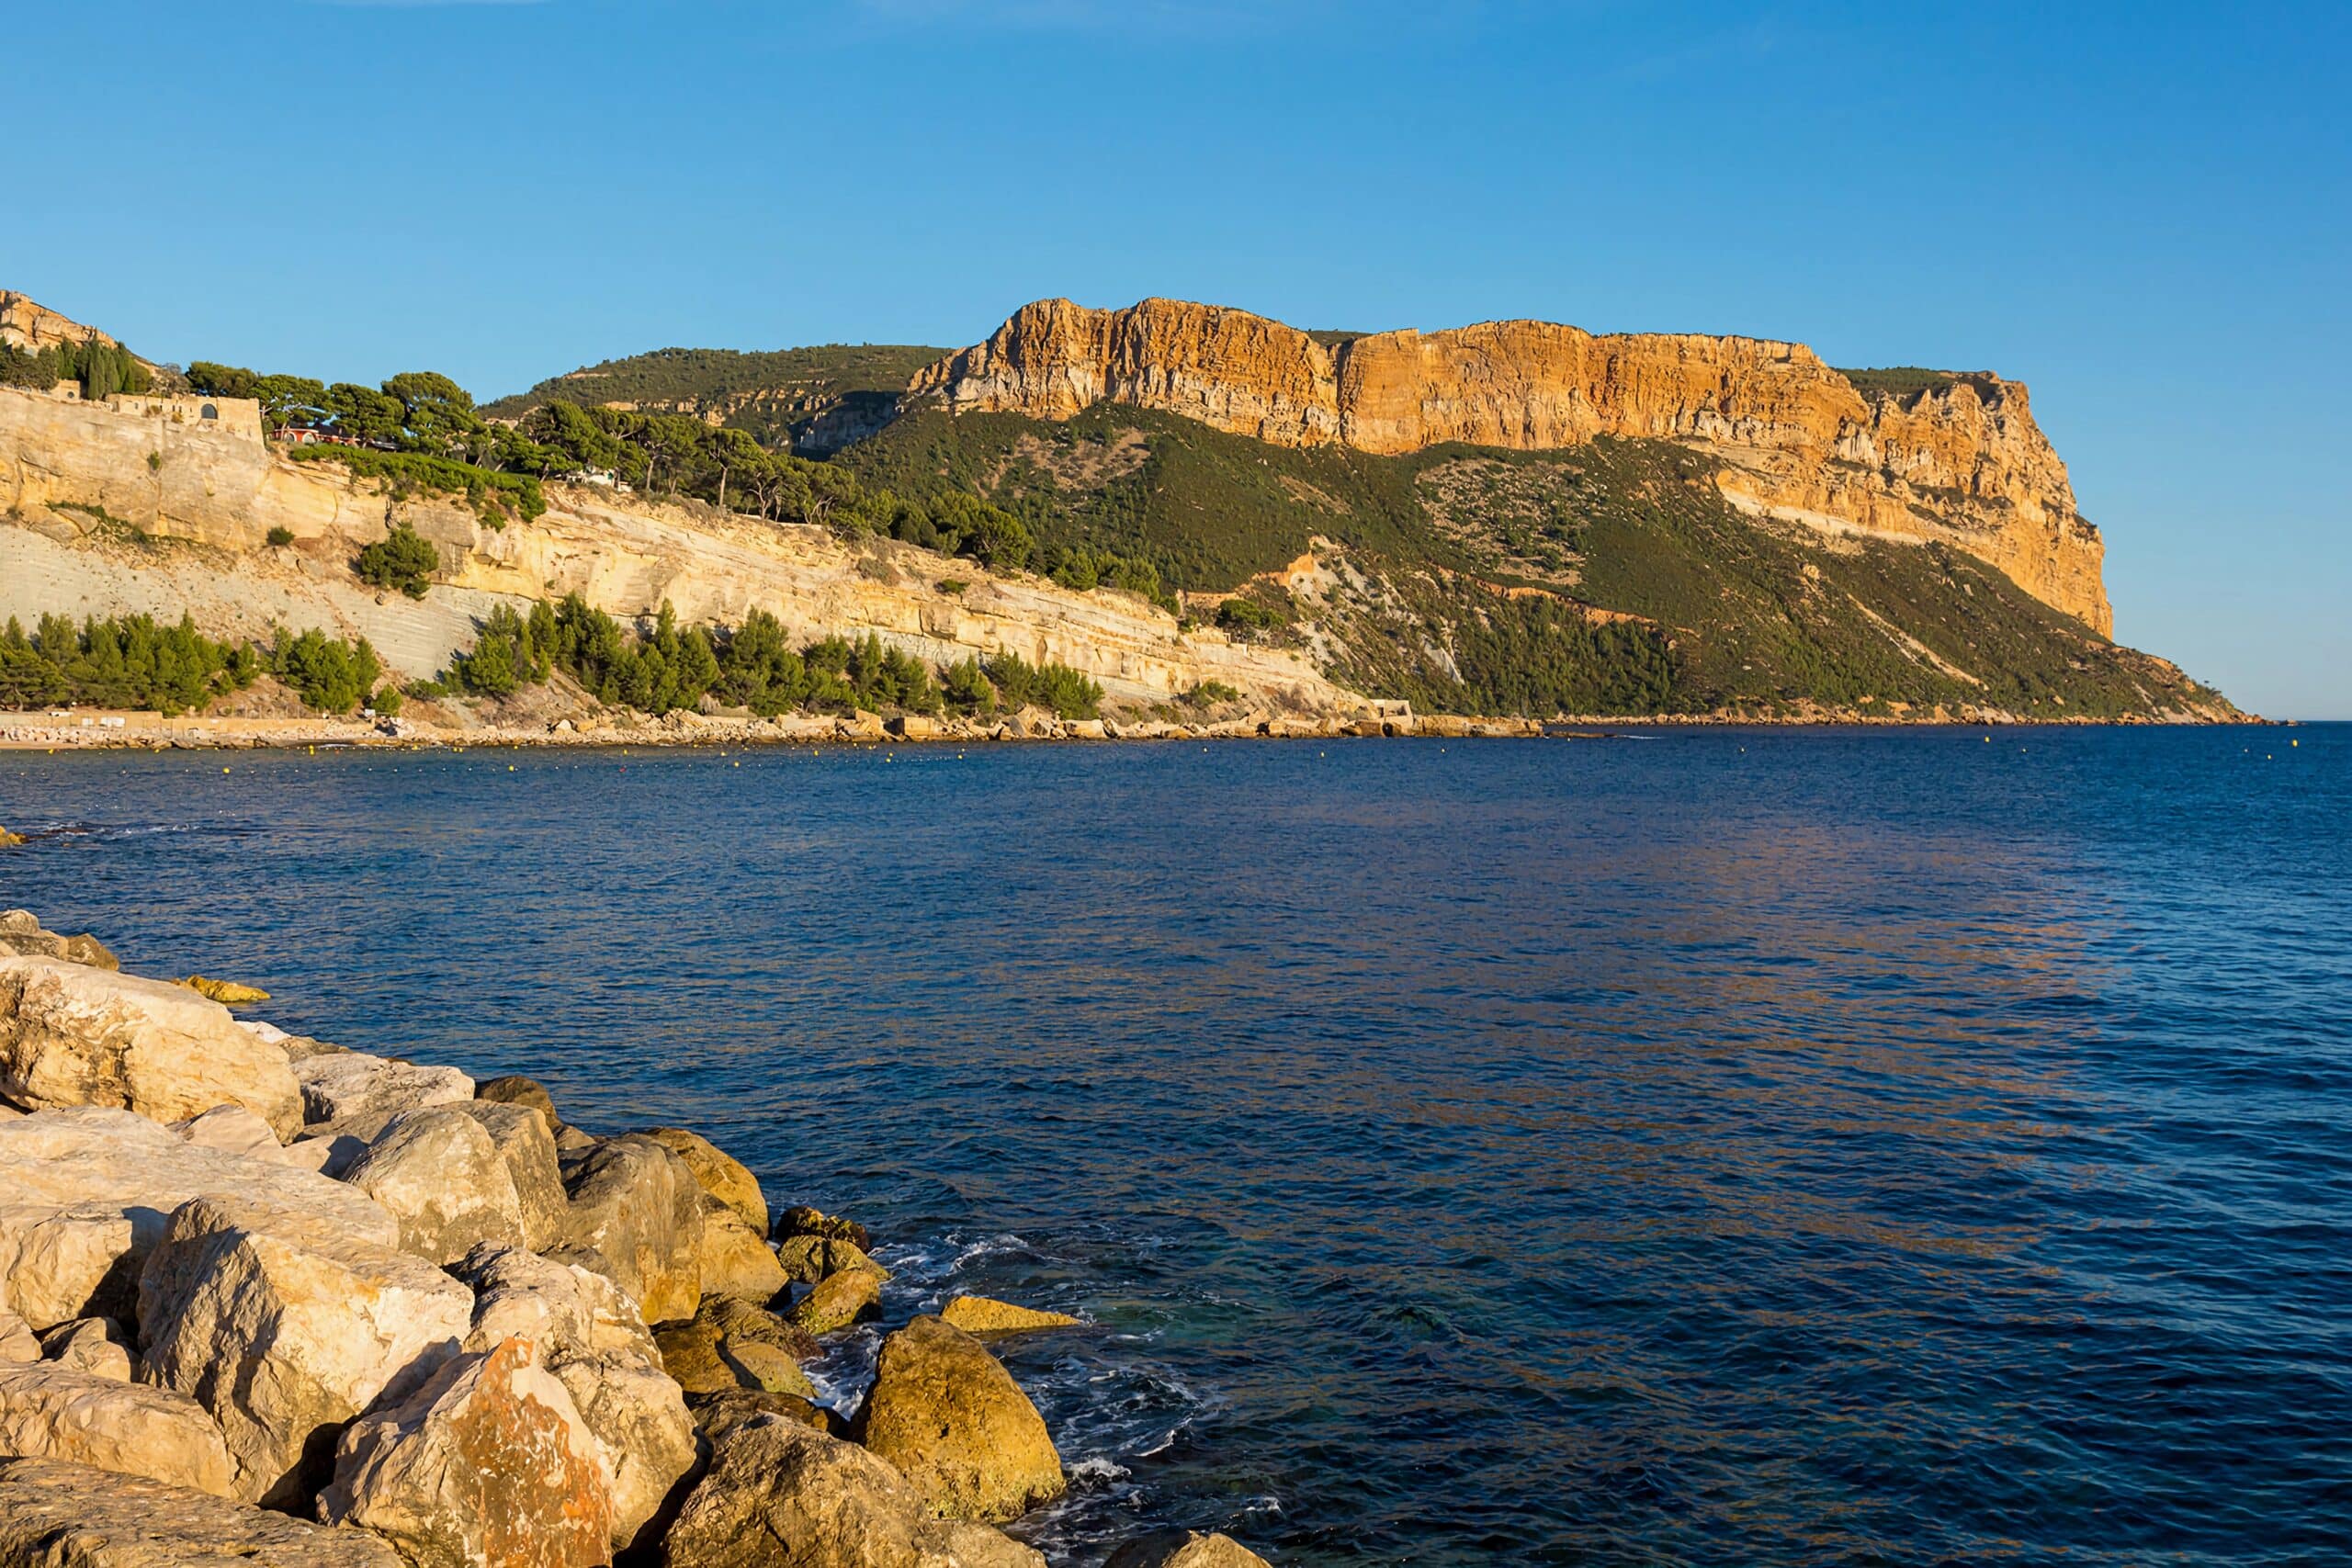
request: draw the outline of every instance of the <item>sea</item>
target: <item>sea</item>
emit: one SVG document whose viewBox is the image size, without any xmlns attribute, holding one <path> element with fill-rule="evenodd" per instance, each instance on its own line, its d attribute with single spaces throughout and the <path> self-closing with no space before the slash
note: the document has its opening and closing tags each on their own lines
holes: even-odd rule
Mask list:
<svg viewBox="0 0 2352 1568">
<path fill-rule="evenodd" d="M 135 972 L 230 977 L 274 993 L 254 1015 L 350 1047 L 537 1077 L 587 1130 L 694 1127 L 753 1167 L 773 1205 L 807 1202 L 864 1221 L 893 1273 L 884 1314 L 813 1369 L 829 1404 L 854 1410 L 882 1332 L 967 1291 L 1079 1314 L 1083 1327 L 1001 1344 L 1060 1448 L 1071 1491 L 1016 1528 L 1057 1564 L 1097 1564 L 1118 1541 L 1162 1524 L 1227 1531 L 1279 1564 L 2310 1564 L 2352 1561 L 2352 728 L 2228 728 L 1636 729 L 1593 739 L 771 749 L 0 754 L 0 819 L 32 840 L 0 856 L 0 903 L 103 938 Z"/>
</svg>

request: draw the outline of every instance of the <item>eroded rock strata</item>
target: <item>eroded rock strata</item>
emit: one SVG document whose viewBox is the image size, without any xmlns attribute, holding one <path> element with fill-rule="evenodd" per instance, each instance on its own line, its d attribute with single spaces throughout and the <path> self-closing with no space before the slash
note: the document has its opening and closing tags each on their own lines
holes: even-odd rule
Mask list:
<svg viewBox="0 0 2352 1568">
<path fill-rule="evenodd" d="M 1790 522 L 1907 539 L 1942 539 L 1998 567 L 2030 593 L 2109 635 L 2113 618 L 2101 580 L 2102 538 L 2078 511 L 2064 466 L 2034 421 L 2024 385 L 1985 373 L 1941 378 L 1908 395 L 1871 395 L 1802 344 L 1691 333 L 1593 334 L 1566 324 L 1513 320 L 1432 333 L 1386 332 L 1326 344 L 1303 331 L 1244 311 L 1157 298 L 1111 311 L 1051 299 L 1023 307 L 989 338 L 921 372 L 909 394 L 961 412 L 1011 412 L 1059 421 L 1103 401 L 1159 410 L 1280 446 L 1340 445 L 1388 456 L 1450 443 L 1517 449 L 1569 448 L 1602 435 L 1667 439 L 1700 447 L 1724 459 L 1718 485 L 1733 505 Z"/>
<path fill-rule="evenodd" d="M 1038 1409 L 983 1343 L 936 1317 L 918 1316 L 890 1336 L 855 1433 L 800 1370 L 853 1321 L 907 1317 L 862 1225 L 797 1206 L 775 1222 L 756 1173 L 683 1128 L 602 1137 L 562 1122 L 546 1091 L 526 1078 L 474 1081 L 456 1069 L 392 1060 L 287 1033 L 188 990 L 50 955 L 65 942 L 23 910 L 0 916 L 19 955 L 0 952 L 0 1568 L 153 1568 L 236 1561 L 268 1568 L 586 1568 L 617 1559 L 698 1565 L 869 1564 L 876 1568 L 1044 1568 L 1044 1556 L 995 1529 L 1064 1490 L 1062 1463 Z M 967 1300 L 954 1314 L 989 1331 L 1084 1330 L 1076 1317 Z M 1257 1562 L 1217 1537 L 1139 1540 L 1136 1551 L 1191 1550 L 1166 1561 Z M 143 1055 L 174 1059 L 165 1078 Z"/>
</svg>

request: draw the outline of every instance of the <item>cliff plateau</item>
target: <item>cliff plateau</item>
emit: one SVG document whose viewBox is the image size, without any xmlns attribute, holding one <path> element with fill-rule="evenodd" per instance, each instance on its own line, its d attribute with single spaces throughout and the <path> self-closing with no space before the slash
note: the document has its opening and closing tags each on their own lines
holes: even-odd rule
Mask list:
<svg viewBox="0 0 2352 1568">
<path fill-rule="evenodd" d="M 1159 299 L 1107 311 L 1053 299 L 1023 307 L 988 339 L 916 374 L 908 405 L 1062 421 L 1103 402 L 1161 411 L 1287 448 L 1334 446 L 1390 457 L 1452 444 L 1524 451 L 1572 448 L 1605 436 L 1675 441 L 1715 458 L 1720 493 L 1739 511 L 1829 532 L 1949 545 L 1992 564 L 2036 598 L 2109 635 L 2113 615 L 2101 581 L 2103 540 L 2078 511 L 2064 466 L 2033 420 L 2025 386 L 1988 374 L 1934 376 L 1912 390 L 1868 389 L 1800 344 L 1696 334 L 1593 334 L 1568 325 L 1512 320 L 1436 333 L 1386 332 L 1326 344 L 1308 333 L 1245 311 Z"/>
</svg>

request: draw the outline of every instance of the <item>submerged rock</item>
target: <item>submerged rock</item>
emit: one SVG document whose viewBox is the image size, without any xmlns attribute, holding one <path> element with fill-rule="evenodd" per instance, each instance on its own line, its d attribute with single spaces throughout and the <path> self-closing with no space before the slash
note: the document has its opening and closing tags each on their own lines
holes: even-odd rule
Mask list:
<svg viewBox="0 0 2352 1568">
<path fill-rule="evenodd" d="M 1223 1535 L 1177 1529 L 1158 1531 L 1122 1545 L 1108 1561 L 1104 1568 L 1271 1568 L 1266 1560 Z"/>
<path fill-rule="evenodd" d="M 232 1471 L 221 1434 L 200 1404 L 183 1395 L 51 1361 L 0 1367 L 0 1453 L 53 1460 L 125 1472 L 223 1496 L 232 1494 Z"/>
<path fill-rule="evenodd" d="M 786 1418 L 764 1416 L 729 1428 L 715 1439 L 711 1467 L 688 1496 L 665 1538 L 665 1560 L 672 1568 L 1045 1568 L 1043 1556 L 993 1530 L 927 1518 L 922 1495 L 888 1462 L 867 1451 Z"/>
<path fill-rule="evenodd" d="M 518 1249 L 482 1247 L 470 1252 L 455 1271 L 478 1292 L 467 1350 L 488 1350 L 508 1337 L 536 1341 L 544 1365 L 569 1392 L 613 1479 L 615 1548 L 629 1547 L 697 1459 L 694 1425 L 678 1383 L 665 1373 L 653 1337 L 617 1286 L 598 1273 Z"/>
<path fill-rule="evenodd" d="M 26 1110 L 85 1106 L 123 1107 L 164 1123 L 191 1117 L 227 1102 L 245 1106 L 284 1136 L 300 1124 L 300 1098 L 285 1055 L 240 1028 L 223 1007 L 178 987 L 48 958 L 0 958 L 0 1094 Z"/>
<path fill-rule="evenodd" d="M 560 1382 L 541 1368 L 530 1341 L 509 1337 L 489 1351 L 468 1353 L 447 1363 L 405 1401 L 376 1409 L 352 1425 L 338 1443 L 333 1481 L 318 1500 L 322 1523 L 356 1525 L 390 1540 L 413 1568 L 597 1568 L 610 1561 L 615 1518 L 610 1478 L 587 1428 Z"/>
<path fill-rule="evenodd" d="M 976 1339 L 934 1316 L 925 1315 L 884 1340 L 874 1383 L 855 1424 L 856 1436 L 870 1450 L 899 1468 L 941 1516 L 990 1521 L 1009 1520 L 1064 1492 L 1066 1483 L 1057 1452 L 1034 1404 L 994 1357 Z"/>
<path fill-rule="evenodd" d="M 321 1440 L 382 1397 L 400 1399 L 452 1356 L 469 1329 L 474 1299 L 466 1288 L 418 1257 L 347 1235 L 332 1220 L 207 1195 L 176 1209 L 146 1261 L 140 1285 L 141 1381 L 187 1393 L 208 1410 L 223 1433 L 235 1471 L 234 1495 L 274 1505 L 292 1504 L 316 1485 Z"/>
<path fill-rule="evenodd" d="M 831 1274 L 818 1281 L 789 1312 L 789 1321 L 812 1335 L 826 1335 L 846 1328 L 878 1311 L 881 1279 L 873 1269 L 856 1269 Z"/>
<path fill-rule="evenodd" d="M 696 1134 L 677 1128 L 658 1128 L 642 1134 L 670 1149 L 684 1161 L 705 1190 L 741 1214 L 763 1239 L 767 1235 L 770 1223 L 766 1202 L 759 1183 L 749 1168 Z"/>
<path fill-rule="evenodd" d="M 441 1264 L 454 1263 L 480 1243 L 521 1247 L 526 1240 L 521 1203 L 507 1166 L 486 1127 L 470 1114 L 472 1102 L 405 1111 L 392 1117 L 366 1150 L 345 1168 L 340 1179 L 369 1195 L 399 1222 L 401 1248 Z"/>
<path fill-rule="evenodd" d="M 176 983 L 222 1005 L 243 1005 L 272 999 L 269 992 L 248 985 L 193 975 L 183 978 Z"/>
<path fill-rule="evenodd" d="M 402 1568 L 400 1557 L 384 1541 L 356 1530 L 330 1529 L 223 1499 L 204 1492 L 107 1470 L 33 1458 L 0 1458 L 0 1568 Z"/>
<path fill-rule="evenodd" d="M 1082 1320 L 1065 1314 L 1026 1308 L 985 1297 L 964 1295 L 954 1298 L 941 1309 L 940 1317 L 950 1325 L 975 1336 L 1017 1333 L 1079 1325 Z"/>
<path fill-rule="evenodd" d="M 701 1298 L 702 1190 L 684 1163 L 662 1145 L 633 1134 L 601 1142 L 566 1172 L 570 1206 L 561 1246 L 549 1254 L 604 1273 L 628 1293 L 648 1323 L 691 1318 Z"/>
</svg>

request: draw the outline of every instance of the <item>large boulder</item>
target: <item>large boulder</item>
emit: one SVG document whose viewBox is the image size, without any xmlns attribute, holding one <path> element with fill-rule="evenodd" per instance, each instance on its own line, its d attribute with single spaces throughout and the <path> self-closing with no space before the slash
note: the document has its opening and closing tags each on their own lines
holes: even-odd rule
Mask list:
<svg viewBox="0 0 2352 1568">
<path fill-rule="evenodd" d="M 829 1437 L 803 1423 L 770 1415 L 737 1425 L 715 1438 L 711 1465 L 688 1496 L 665 1538 L 665 1558 L 671 1568 L 1045 1568 L 1043 1556 L 987 1529 L 930 1519 L 922 1495 L 886 1461 L 853 1444 Z"/>
<path fill-rule="evenodd" d="M 301 1124 L 301 1100 L 285 1055 L 240 1028 L 224 1008 L 180 987 L 52 959 L 0 958 L 0 1095 L 28 1110 L 91 1105 L 125 1108 L 166 1123 L 231 1102 L 252 1110 L 283 1136 Z"/>
<path fill-rule="evenodd" d="M 106 1470 L 33 1458 L 0 1458 L 0 1568 L 402 1568 L 400 1559 L 388 1544 L 361 1531 L 324 1528 L 187 1488 Z"/>
<path fill-rule="evenodd" d="M 1223 1535 L 1180 1529 L 1159 1530 L 1123 1544 L 1109 1559 L 1104 1568 L 1271 1568 L 1266 1560 Z"/>
<path fill-rule="evenodd" d="M 609 1277 L 627 1292 L 649 1325 L 691 1317 L 701 1299 L 700 1257 L 703 1225 L 702 1190 L 684 1163 L 661 1144 L 634 1134 L 600 1142 L 567 1168 L 567 1188 L 571 1201 L 562 1244 L 549 1253 Z"/>
<path fill-rule="evenodd" d="M 356 1525 L 390 1540 L 412 1568 L 594 1568 L 611 1562 L 615 1516 L 610 1476 L 564 1385 L 540 1366 L 532 1342 L 510 1337 L 487 1351 L 470 1352 L 448 1362 L 408 1399 L 380 1407 L 352 1425 L 338 1444 L 333 1482 L 318 1499 L 322 1522 Z"/>
<path fill-rule="evenodd" d="M 679 1385 L 664 1373 L 659 1349 L 632 1303 L 611 1280 L 579 1266 L 559 1263 L 521 1249 L 482 1247 L 468 1255 L 456 1271 L 478 1292 L 467 1350 L 488 1350 L 507 1338 L 527 1338 L 539 1347 L 543 1365 L 563 1384 L 596 1442 L 613 1482 L 615 1547 L 628 1548 L 698 1458 L 693 1424 Z"/>
<path fill-rule="evenodd" d="M 164 1126 L 130 1111 L 90 1107 L 49 1111 L 0 1122 L 0 1295 L 37 1330 L 93 1314 L 130 1322 L 135 1314 L 140 1269 L 172 1210 L 207 1192 L 321 1220 L 352 1239 L 394 1246 L 399 1227 L 389 1214 L 354 1188 L 265 1158 L 248 1158 L 190 1144 Z"/>
<path fill-rule="evenodd" d="M 191 1145 L 231 1155 L 283 1161 L 282 1142 L 269 1123 L 242 1105 L 223 1104 L 193 1117 L 172 1122 L 172 1130 Z"/>
<path fill-rule="evenodd" d="M 949 1301 L 941 1310 L 939 1316 L 950 1325 L 971 1335 L 981 1337 L 1028 1332 L 1079 1325 L 1082 1320 L 1069 1314 L 1023 1307 L 985 1297 L 962 1294 Z"/>
<path fill-rule="evenodd" d="M 85 933 L 69 936 L 42 929 L 37 918 L 28 910 L 17 909 L 0 912 L 0 956 L 44 957 L 110 971 L 119 970 L 119 961 L 95 936 Z"/>
<path fill-rule="evenodd" d="M 480 1122 L 490 1136 L 514 1184 L 520 1203 L 525 1246 L 537 1251 L 560 1244 L 569 1210 L 551 1122 L 541 1111 L 527 1105 L 479 1099 L 455 1108 Z"/>
<path fill-rule="evenodd" d="M 381 1398 L 401 1399 L 453 1356 L 469 1328 L 474 1298 L 466 1288 L 415 1255 L 348 1235 L 328 1216 L 314 1216 L 208 1195 L 176 1209 L 147 1258 L 139 1291 L 142 1382 L 189 1394 L 221 1427 L 235 1471 L 234 1495 L 282 1506 L 315 1488 L 328 1445 L 340 1427 Z"/>
<path fill-rule="evenodd" d="M 812 1284 L 835 1273 L 860 1269 L 873 1271 L 878 1280 L 886 1281 L 892 1277 L 856 1243 L 843 1238 L 798 1234 L 775 1244 L 778 1262 L 789 1280 Z"/>
<path fill-rule="evenodd" d="M 826 1276 L 810 1288 L 808 1293 L 790 1309 L 788 1320 L 810 1335 L 827 1335 L 845 1329 L 879 1311 L 881 1276 L 874 1269 L 854 1269 Z"/>
<path fill-rule="evenodd" d="M 1067 1486 L 1057 1453 L 1037 1409 L 1001 1364 L 978 1340 L 934 1316 L 924 1315 L 884 1339 L 874 1384 L 856 1419 L 856 1436 L 869 1450 L 899 1468 L 942 1517 L 994 1521 L 1010 1519 L 1060 1495 Z"/>
<path fill-rule="evenodd" d="M 698 1257 L 701 1285 L 705 1296 L 721 1295 L 765 1303 L 783 1292 L 788 1281 L 784 1269 L 761 1231 L 748 1223 L 740 1213 L 707 1191 L 703 1196 L 703 1238 Z"/>
<path fill-rule="evenodd" d="M 526 1242 L 521 1203 L 508 1168 L 489 1131 L 470 1114 L 471 1101 L 462 1105 L 435 1106 L 399 1112 L 341 1174 L 341 1180 L 367 1193 L 399 1222 L 401 1247 L 441 1264 L 454 1263 L 479 1243 L 520 1247 Z"/>
<path fill-rule="evenodd" d="M 232 1495 L 232 1466 L 221 1435 L 202 1406 L 179 1393 L 133 1383 L 54 1362 L 0 1366 L 0 1453 L 48 1459 L 122 1472 L 224 1496 Z"/>
<path fill-rule="evenodd" d="M 42 1357 L 51 1363 L 124 1382 L 131 1380 L 135 1368 L 127 1339 L 114 1320 L 99 1317 L 76 1319 L 55 1327 L 40 1337 Z"/>
<path fill-rule="evenodd" d="M 657 1128 L 644 1134 L 681 1156 L 705 1190 L 741 1214 L 761 1237 L 766 1238 L 770 1222 L 766 1202 L 757 1179 L 749 1168 L 696 1134 L 683 1129 Z"/>
<path fill-rule="evenodd" d="M 473 1098 L 474 1082 L 454 1067 L 420 1066 L 353 1051 L 333 1050 L 292 1060 L 291 1071 L 299 1082 L 304 1129 L 311 1135 L 353 1133 L 368 1139 L 394 1114 L 423 1107 L 468 1101 Z"/>
</svg>

